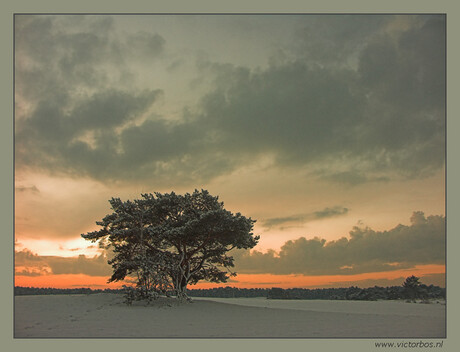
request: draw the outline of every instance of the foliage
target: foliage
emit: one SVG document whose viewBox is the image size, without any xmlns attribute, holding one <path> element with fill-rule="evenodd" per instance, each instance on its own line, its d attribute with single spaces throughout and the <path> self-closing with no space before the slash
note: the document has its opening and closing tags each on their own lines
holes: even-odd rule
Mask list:
<svg viewBox="0 0 460 352">
<path fill-rule="evenodd" d="M 179 299 L 187 298 L 187 285 L 196 283 L 201 280 L 218 283 L 227 281 L 230 276 L 237 275 L 229 269 L 234 266 L 234 259 L 226 253 L 234 248 L 253 248 L 257 243 L 260 236 L 253 236 L 252 229 L 255 221 L 238 213 L 234 214 L 224 209 L 223 203 L 218 201 L 218 197 L 211 196 L 206 190 L 195 190 L 192 194 L 178 195 L 173 192 L 168 194 L 142 194 L 140 199 L 124 202 L 117 198 L 113 198 L 109 201 L 113 212 L 96 223 L 103 228 L 98 231 L 82 234 L 82 237 L 93 242 L 100 240 L 107 244 L 107 248 L 112 247 L 115 255 L 109 262 L 113 268 L 113 274 L 108 282 L 124 280 L 128 276 L 137 276 L 136 287 L 163 294 L 172 289 Z"/>
<path fill-rule="evenodd" d="M 274 287 L 269 290 L 267 294 L 267 299 L 291 299 L 290 291 L 289 290 L 285 290 L 281 288 Z"/>
<path fill-rule="evenodd" d="M 418 298 L 423 298 L 424 294 L 423 290 L 421 288 L 421 284 L 418 277 L 417 277 L 413 275 L 411 276 L 406 278 L 406 279 L 403 284 L 404 289 L 406 294 L 406 298 L 413 300 L 417 299 Z"/>
<path fill-rule="evenodd" d="M 131 306 L 133 302 L 136 301 L 147 300 L 148 304 L 155 300 L 159 298 L 159 295 L 157 291 L 151 288 L 147 288 L 146 286 L 133 287 L 124 285 L 123 287 L 125 295 L 124 296 L 124 303 Z"/>
</svg>

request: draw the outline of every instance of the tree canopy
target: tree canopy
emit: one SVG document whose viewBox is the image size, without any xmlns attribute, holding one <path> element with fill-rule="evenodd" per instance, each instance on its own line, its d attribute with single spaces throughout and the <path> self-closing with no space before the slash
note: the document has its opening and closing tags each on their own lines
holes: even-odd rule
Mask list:
<svg viewBox="0 0 460 352">
<path fill-rule="evenodd" d="M 109 200 L 113 212 L 95 223 L 102 227 L 100 230 L 83 234 L 82 237 L 93 242 L 100 240 L 107 248 L 112 247 L 115 255 L 109 262 L 112 266 L 114 272 L 108 282 L 124 280 L 128 274 L 137 276 L 136 285 L 144 290 L 162 293 L 173 290 L 178 298 L 187 297 L 186 293 L 187 285 L 196 283 L 201 280 L 213 282 L 227 282 L 228 278 L 237 274 L 230 271 L 234 264 L 234 258 L 226 254 L 233 248 L 246 249 L 254 247 L 259 240 L 259 236 L 254 236 L 252 231 L 255 221 L 238 213 L 234 214 L 224 208 L 224 204 L 205 190 L 196 190 L 191 194 L 180 195 L 173 193 L 142 194 L 140 199 L 123 201 L 116 197 Z"/>
<path fill-rule="evenodd" d="M 413 300 L 423 295 L 423 293 L 421 289 L 421 283 L 419 278 L 413 275 L 411 276 L 406 278 L 403 284 L 403 287 L 406 293 L 407 297 Z"/>
</svg>

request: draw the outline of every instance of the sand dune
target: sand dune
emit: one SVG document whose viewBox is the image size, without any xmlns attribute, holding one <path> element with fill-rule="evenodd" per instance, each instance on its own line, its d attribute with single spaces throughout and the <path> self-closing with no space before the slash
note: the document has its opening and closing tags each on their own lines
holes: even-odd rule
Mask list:
<svg viewBox="0 0 460 352">
<path fill-rule="evenodd" d="M 192 303 L 180 303 L 172 299 L 163 298 L 148 306 L 139 303 L 132 306 L 124 306 L 122 295 L 103 293 L 86 295 L 15 296 L 15 338 L 34 337 L 58 338 L 97 337 L 115 338 L 127 337 L 188 338 L 254 338 L 261 337 L 280 338 L 287 337 L 310 338 L 318 337 L 325 338 L 343 337 L 354 338 L 402 337 L 411 338 L 442 338 L 446 336 L 445 315 L 445 306 L 440 304 L 414 304 L 390 301 L 366 302 L 342 301 L 284 301 L 260 299 L 222 299 L 198 298 Z"/>
<path fill-rule="evenodd" d="M 301 310 L 342 313 L 359 314 L 397 315 L 404 316 L 436 317 L 444 319 L 445 315 L 445 309 L 438 304 L 430 304 L 426 305 L 416 304 L 409 304 L 402 300 L 400 301 L 361 301 L 321 300 L 268 300 L 265 298 L 261 297 L 259 298 L 195 298 L 195 300 L 210 300 L 218 302 L 248 306 L 272 308 Z M 445 301 L 435 301 L 434 301 L 445 305 Z"/>
</svg>

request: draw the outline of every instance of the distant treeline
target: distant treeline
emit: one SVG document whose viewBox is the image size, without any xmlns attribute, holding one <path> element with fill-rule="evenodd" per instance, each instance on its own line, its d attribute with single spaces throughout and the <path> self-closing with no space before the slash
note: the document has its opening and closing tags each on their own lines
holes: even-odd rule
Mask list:
<svg viewBox="0 0 460 352">
<path fill-rule="evenodd" d="M 229 286 L 209 289 L 189 289 L 187 292 L 190 297 L 240 298 L 263 297 L 270 299 L 308 299 L 312 300 L 316 299 L 329 300 L 387 300 L 408 299 L 409 297 L 405 288 L 401 286 L 383 287 L 376 286 L 368 288 L 361 288 L 353 286 L 348 288 L 322 288 L 314 289 L 292 288 L 288 289 L 276 288 L 237 288 Z M 84 294 L 107 293 L 124 293 L 123 289 L 103 289 L 78 288 L 68 289 L 46 288 L 24 287 L 15 287 L 14 291 L 15 295 L 38 295 L 61 294 Z M 446 289 L 432 285 L 428 286 L 423 284 L 419 286 L 419 297 L 425 299 L 446 299 Z"/>
<path fill-rule="evenodd" d="M 14 289 L 14 296 L 25 295 L 43 295 L 66 294 L 85 294 L 104 293 L 102 292 L 109 293 L 121 293 L 124 291 L 121 289 L 103 289 L 105 290 L 100 289 L 80 288 L 65 289 L 55 288 L 46 288 L 26 287 L 16 286 Z"/>
<path fill-rule="evenodd" d="M 317 299 L 340 300 L 365 300 L 369 301 L 376 300 L 387 300 L 410 299 L 415 298 L 405 288 L 401 286 L 381 287 L 377 286 L 366 288 L 361 288 L 353 286 L 348 288 L 307 289 L 296 289 L 298 288 L 289 289 L 273 288 L 268 291 L 267 298 L 270 299 Z M 446 289 L 431 285 L 427 286 L 422 284 L 418 287 L 417 298 L 426 299 L 446 299 Z"/>
<path fill-rule="evenodd" d="M 265 297 L 268 299 L 301 299 L 344 300 L 393 300 L 414 298 L 408 294 L 408 291 L 402 286 L 361 288 L 353 286 L 348 288 L 325 288 L 313 289 L 293 288 L 285 289 L 279 288 L 263 289 L 259 288 L 251 289 L 241 289 L 232 287 L 228 287 L 208 289 L 194 289 L 188 290 L 189 296 L 194 297 L 238 298 L 241 297 Z M 422 284 L 418 288 L 418 297 L 424 299 L 445 299 L 446 295 L 446 289 L 432 285 L 429 286 Z"/>
</svg>

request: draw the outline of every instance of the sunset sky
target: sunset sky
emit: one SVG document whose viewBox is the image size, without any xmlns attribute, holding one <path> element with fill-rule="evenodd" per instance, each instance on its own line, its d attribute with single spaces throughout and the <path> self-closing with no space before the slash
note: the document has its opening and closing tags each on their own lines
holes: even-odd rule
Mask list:
<svg viewBox="0 0 460 352">
<path fill-rule="evenodd" d="M 445 286 L 445 146 L 446 24 L 444 15 L 89 15 L 15 15 L 15 284 L 20 286 L 104 288 L 111 273 L 107 253 L 80 236 L 99 227 L 94 223 L 110 212 L 108 200 L 116 196 L 128 201 L 148 192 L 189 192 L 204 188 L 224 202 L 225 208 L 257 220 L 254 233 L 262 238 L 254 250 L 234 252 L 238 275 L 225 285 L 241 287 L 319 287 L 400 285 L 406 276 L 418 275 L 423 283 Z M 198 287 L 216 286 L 202 283 Z"/>
</svg>

